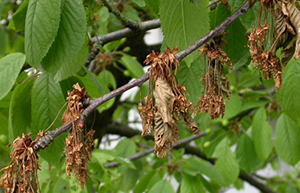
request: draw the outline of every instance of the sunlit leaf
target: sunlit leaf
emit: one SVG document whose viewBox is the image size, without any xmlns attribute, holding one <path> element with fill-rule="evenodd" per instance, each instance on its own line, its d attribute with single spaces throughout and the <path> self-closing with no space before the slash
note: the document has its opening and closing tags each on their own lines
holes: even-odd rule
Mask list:
<svg viewBox="0 0 300 193">
<path fill-rule="evenodd" d="M 273 147 L 272 134 L 272 129 L 267 120 L 265 109 L 262 106 L 256 113 L 253 119 L 252 124 L 252 137 L 254 144 L 255 150 L 259 158 L 263 161 L 267 159 L 271 152 Z"/>
<path fill-rule="evenodd" d="M 45 57 L 42 62 L 42 67 L 53 77 L 55 77 L 56 81 L 66 78 L 77 72 L 83 65 L 86 58 L 88 49 L 87 46 L 83 46 L 86 32 L 86 22 L 85 11 L 81 0 L 64 0 L 62 4 L 62 8 L 59 27 L 57 34 L 53 43 L 50 49 Z"/>
<path fill-rule="evenodd" d="M 170 193 L 175 193 L 175 192 L 171 184 L 168 180 L 161 180 L 157 182 L 149 191 L 149 193 L 155 193 L 159 192 Z"/>
<path fill-rule="evenodd" d="M 275 145 L 278 155 L 282 160 L 291 165 L 294 165 L 298 163 L 300 159 L 300 130 L 296 123 L 290 118 L 286 115 L 282 114 L 279 118 L 276 125 L 276 134 Z"/>
<path fill-rule="evenodd" d="M 218 172 L 223 176 L 224 180 L 224 185 L 227 186 L 228 186 L 236 181 L 238 177 L 239 173 L 239 166 L 235 157 L 228 144 L 228 139 L 226 138 L 222 140 L 217 147 L 214 154 L 214 157 L 217 157 L 217 160 L 215 165 Z"/>
<path fill-rule="evenodd" d="M 36 80 L 33 86 L 32 91 L 32 97 L 31 101 L 32 107 L 32 114 L 31 118 L 32 120 L 31 127 L 31 131 L 36 134 L 40 131 L 48 128 L 52 123 L 54 121 L 60 110 L 63 106 L 65 102 L 64 96 L 63 95 L 59 84 L 54 82 L 54 80 L 46 73 L 42 73 Z M 49 147 L 44 150 L 40 152 L 41 156 L 47 161 L 52 164 L 58 164 L 62 154 L 63 150 L 63 138 L 58 138 Z M 58 117 L 52 128 L 49 130 L 52 130 L 62 125 L 61 119 L 63 111 Z"/>
<path fill-rule="evenodd" d="M 238 142 L 236 150 L 236 154 L 237 160 L 241 168 L 245 170 L 247 173 L 251 173 L 253 172 L 260 166 L 261 162 L 258 157 L 255 151 L 253 141 L 245 132 L 240 138 Z"/>
<path fill-rule="evenodd" d="M 163 47 L 170 47 L 171 49 L 175 46 L 179 47 L 179 51 L 182 51 L 201 38 L 209 32 L 209 25 L 208 8 L 206 7 L 208 2 L 205 0 L 199 2 L 198 6 L 197 6 L 186 0 L 160 0 L 160 12 L 161 26 L 164 36 Z M 189 68 L 191 64 L 199 55 L 199 52 L 196 51 L 190 55 L 184 60 Z"/>
<path fill-rule="evenodd" d="M 24 134 L 28 133 L 28 131 L 31 121 L 31 90 L 33 85 L 34 79 L 30 79 L 23 84 L 20 84 L 16 86 L 14 90 L 12 95 L 11 100 L 9 111 L 9 129 L 8 136 L 11 143 L 16 137 L 20 136 L 20 138 L 24 132 Z"/>
<path fill-rule="evenodd" d="M 25 49 L 27 60 L 32 67 L 38 68 L 42 59 L 47 53 L 57 34 L 58 29 L 60 21 L 61 5 L 61 0 L 30 0 L 28 7 L 26 16 L 25 31 Z"/>
<path fill-rule="evenodd" d="M 300 79 L 300 60 L 294 61 L 296 60 L 292 59 L 285 68 L 283 72 L 283 81 L 281 89 L 279 90 L 277 94 L 279 103 L 282 111 L 291 118 L 295 121 L 299 123 L 300 111 L 299 112 L 300 106 L 300 83 L 299 85 Z"/>
<path fill-rule="evenodd" d="M 1 59 L 0 60 L 0 99 L 1 99 L 7 95 L 11 88 L 12 88 L 25 61 L 25 55 L 21 53 L 12 53 L 14 54 L 10 54 Z"/>
</svg>

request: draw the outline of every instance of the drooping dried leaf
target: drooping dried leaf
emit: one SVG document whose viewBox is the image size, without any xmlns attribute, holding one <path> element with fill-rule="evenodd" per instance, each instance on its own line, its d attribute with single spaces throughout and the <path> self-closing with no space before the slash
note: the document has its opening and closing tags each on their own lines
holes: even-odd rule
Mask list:
<svg viewBox="0 0 300 193">
<path fill-rule="evenodd" d="M 295 3 L 299 3 L 297 2 L 290 2 L 286 5 L 289 12 L 289 17 L 290 21 L 292 24 L 296 32 L 296 46 L 294 54 L 294 58 L 297 60 L 300 54 L 300 11 L 296 5 L 295 7 Z"/>
<path fill-rule="evenodd" d="M 173 115 L 173 106 L 175 98 L 171 88 L 167 82 L 161 78 L 158 78 L 155 83 L 155 106 L 163 121 L 165 123 L 169 124 L 170 126 L 175 125 L 177 121 L 175 119 Z"/>
<path fill-rule="evenodd" d="M 155 143 L 155 149 L 157 152 L 157 157 L 162 158 L 164 158 L 167 154 L 167 148 L 171 149 L 173 143 L 177 142 L 178 136 L 178 130 L 176 125 L 176 128 L 172 127 L 168 124 L 164 122 L 159 112 L 157 111 L 156 110 L 154 117 L 154 123 L 153 132 Z"/>
<path fill-rule="evenodd" d="M 143 125 L 143 131 L 142 136 L 148 134 L 150 127 L 154 136 L 155 144 L 155 148 L 157 151 L 157 156 L 161 158 L 165 157 L 167 153 L 167 147 L 171 148 L 173 143 L 178 139 L 178 123 L 181 117 L 184 116 L 193 110 L 192 102 L 188 101 L 185 94 L 186 88 L 177 83 L 175 76 L 179 65 L 179 60 L 175 57 L 175 53 L 179 50 L 175 46 L 172 51 L 168 47 L 164 53 L 157 53 L 153 52 L 147 56 L 147 59 L 143 62 L 147 65 L 151 64 L 149 79 L 149 95 L 145 99 L 145 104 L 139 103 L 139 109 Z M 189 119 L 187 123 L 193 131 L 196 131 L 196 123 Z"/>
<path fill-rule="evenodd" d="M 183 113 L 183 117 L 185 122 L 189 129 L 190 130 L 194 132 L 194 134 L 199 134 L 199 128 L 197 124 L 194 119 L 193 119 L 189 113 L 185 113 L 184 115 Z"/>
</svg>

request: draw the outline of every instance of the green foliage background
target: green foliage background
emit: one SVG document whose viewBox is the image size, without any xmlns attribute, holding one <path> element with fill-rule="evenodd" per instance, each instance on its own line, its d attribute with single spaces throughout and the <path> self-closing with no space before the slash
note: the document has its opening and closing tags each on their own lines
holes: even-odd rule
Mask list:
<svg viewBox="0 0 300 193">
<path fill-rule="evenodd" d="M 123 102 L 118 96 L 98 107 L 94 117 L 90 118 L 96 131 L 95 147 L 88 168 L 89 178 L 83 190 L 79 188 L 78 184 L 74 178 L 68 179 L 66 175 L 63 151 L 66 134 L 60 135 L 47 149 L 39 151 L 41 169 L 38 173 L 41 192 L 147 192 L 151 193 L 160 192 L 168 193 L 177 192 L 217 192 L 230 188 L 243 189 L 241 171 L 253 175 L 270 165 L 274 171 L 279 171 L 283 163 L 292 166 L 289 171 L 281 175 L 263 179 L 263 183 L 274 191 L 281 192 L 299 192 L 300 130 L 299 126 L 300 108 L 300 60 L 292 59 L 284 69 L 282 89 L 275 91 L 273 80 L 264 80 L 257 69 L 252 67 L 245 34 L 253 27 L 258 11 L 258 4 L 237 20 L 225 31 L 229 33 L 224 38 L 227 42 L 222 48 L 233 61 L 234 68 L 225 73 L 230 80 L 231 98 L 227 102 L 224 118 L 213 120 L 206 114 L 197 115 L 195 119 L 201 129 L 206 135 L 183 147 L 169 152 L 170 156 L 163 159 L 156 158 L 155 153 L 131 161 L 127 158 L 154 146 L 152 138 L 141 138 L 139 130 L 130 126 L 129 113 L 137 110 L 137 105 L 148 93 L 147 83 L 137 89 L 139 90 Z M 154 49 L 163 51 L 168 47 L 178 46 L 180 51 L 184 50 L 196 41 L 204 36 L 221 23 L 245 2 L 241 0 L 228 0 L 231 10 L 221 4 L 214 10 L 207 8 L 208 0 L 131 0 L 122 1 L 122 15 L 129 19 L 140 22 L 145 20 L 160 19 L 164 38 L 162 45 L 148 46 L 143 43 L 144 31 L 135 37 L 128 37 L 102 45 L 101 42 L 92 42 L 91 38 L 123 29 L 122 23 L 99 2 L 91 0 L 23 0 L 20 5 L 14 1 L 2 0 L 0 6 L 0 57 L 0 168 L 4 167 L 10 163 L 8 145 L 18 136 L 30 132 L 35 136 L 39 131 L 44 130 L 50 125 L 65 102 L 67 91 L 72 89 L 72 85 L 77 82 L 84 87 L 92 98 L 100 97 L 125 84 L 132 78 L 138 78 L 144 75 L 142 62 L 146 55 L 142 51 L 149 53 Z M 201 80 L 206 59 L 199 57 L 200 52 L 196 51 L 181 61 L 177 76 L 178 82 L 186 87 L 189 99 L 195 107 L 203 93 Z M 90 71 L 92 63 L 85 63 L 90 53 L 98 49 L 103 55 L 103 60 L 95 59 L 96 67 Z M 184 124 L 179 124 L 180 140 L 192 136 Z M 112 133 L 119 136 L 114 149 L 104 148 L 114 142 L 107 139 Z M 121 164 L 116 168 L 109 168 L 105 165 L 114 161 Z M 61 114 L 52 129 L 59 128 L 62 124 Z M 171 179 L 176 180 L 180 187 L 171 185 Z"/>
</svg>

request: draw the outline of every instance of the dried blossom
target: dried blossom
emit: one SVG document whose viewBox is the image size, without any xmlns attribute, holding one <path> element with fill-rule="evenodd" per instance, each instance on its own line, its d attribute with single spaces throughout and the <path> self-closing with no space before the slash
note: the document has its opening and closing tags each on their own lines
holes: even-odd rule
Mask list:
<svg viewBox="0 0 300 193">
<path fill-rule="evenodd" d="M 144 128 L 142 135 L 143 136 L 149 133 L 150 128 L 155 138 L 155 148 L 157 152 L 157 156 L 161 158 L 165 157 L 167 153 L 167 148 L 171 148 L 173 143 L 177 142 L 178 136 L 178 123 L 182 117 L 190 129 L 196 133 L 197 133 L 199 129 L 196 123 L 189 114 L 193 109 L 192 103 L 188 101 L 185 94 L 186 88 L 177 83 L 175 76 L 179 66 L 179 62 L 175 55 L 179 48 L 176 47 L 171 51 L 168 47 L 165 53 L 157 53 L 153 52 L 148 55 L 144 63 L 147 65 L 151 64 L 149 79 L 150 83 L 149 86 L 150 93 L 145 99 L 145 104 L 139 103 L 139 109 Z"/>
<path fill-rule="evenodd" d="M 206 72 L 201 79 L 204 90 L 204 94 L 200 100 L 197 104 L 197 108 L 200 113 L 204 113 L 205 112 L 209 113 L 212 119 L 215 119 L 221 116 L 223 117 L 225 112 L 225 101 L 222 97 L 230 98 L 231 91 L 230 90 L 229 80 L 224 74 L 223 69 L 223 65 L 226 64 L 231 68 L 231 62 L 226 53 L 221 50 L 217 42 L 213 41 L 211 44 L 207 44 L 199 51 L 203 51 L 200 56 L 206 55 Z"/>
<path fill-rule="evenodd" d="M 66 166 L 66 172 L 69 178 L 71 177 L 71 173 L 74 172 L 76 178 L 82 189 L 88 177 L 87 170 L 87 163 L 90 159 L 93 143 L 93 137 L 94 131 L 90 130 L 84 137 L 83 125 L 79 120 L 81 114 L 84 110 L 84 103 L 89 97 L 82 87 L 80 87 L 78 83 L 73 86 L 74 90 L 72 92 L 68 91 L 68 98 L 67 96 L 68 107 L 63 116 L 63 122 L 65 123 L 71 120 L 73 121 L 72 128 L 68 137 L 65 141 Z"/>
<path fill-rule="evenodd" d="M 265 78 L 270 78 L 272 74 L 278 91 L 281 87 L 282 83 L 281 73 L 282 75 L 282 69 L 291 59 L 293 56 L 296 60 L 300 54 L 300 35 L 299 31 L 300 27 L 300 7 L 297 1 L 293 0 L 288 0 L 284 1 L 278 0 L 261 0 L 261 8 L 259 16 L 259 21 L 256 28 L 254 28 L 249 38 L 249 46 L 252 58 L 252 62 L 254 66 L 259 68 L 262 72 Z M 261 27 L 262 13 L 264 10 L 271 10 L 272 15 L 275 19 L 275 26 L 273 30 L 269 30 L 273 32 L 273 36 L 272 38 L 268 37 L 269 27 L 267 23 L 267 17 L 265 20 L 265 24 Z M 276 54 L 279 48 L 283 48 L 282 53 L 281 64 L 279 58 Z M 266 42 L 268 38 L 270 39 L 271 44 L 270 48 L 267 49 Z"/>
<path fill-rule="evenodd" d="M 37 170 L 41 168 L 38 163 L 38 157 L 36 153 L 33 149 L 33 147 L 39 137 L 34 141 L 29 138 L 32 133 L 25 135 L 23 133 L 22 137 L 18 137 L 8 146 L 13 146 L 12 152 L 10 153 L 11 163 L 10 165 L 0 170 L 4 173 L 0 179 L 0 188 L 6 187 L 6 193 L 16 192 L 17 193 L 25 192 L 28 193 L 33 193 L 38 192 L 37 175 Z"/>
<path fill-rule="evenodd" d="M 203 96 L 200 100 L 197 105 L 199 109 L 200 113 L 208 112 L 212 119 L 215 119 L 220 117 L 221 116 L 223 117 L 225 113 L 225 107 L 226 101 L 223 99 L 222 95 L 220 95 L 216 93 L 214 88 L 211 88 L 207 93 L 203 95 Z"/>
<path fill-rule="evenodd" d="M 149 129 L 153 127 L 152 126 L 154 121 L 154 112 L 152 98 L 147 96 L 144 100 L 145 102 L 145 104 L 139 103 L 138 109 L 139 109 L 142 120 L 143 126 L 143 131 L 142 136 L 144 136 L 148 134 L 149 133 Z"/>
</svg>

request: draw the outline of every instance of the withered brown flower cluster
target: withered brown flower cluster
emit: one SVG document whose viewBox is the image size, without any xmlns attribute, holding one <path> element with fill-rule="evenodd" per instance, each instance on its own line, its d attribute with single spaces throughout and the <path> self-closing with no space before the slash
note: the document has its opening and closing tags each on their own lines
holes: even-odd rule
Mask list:
<svg viewBox="0 0 300 193">
<path fill-rule="evenodd" d="M 168 47 L 164 53 L 157 53 L 153 52 L 149 54 L 144 62 L 147 65 L 151 65 L 149 78 L 150 84 L 149 83 L 150 90 L 149 95 L 145 99 L 144 104 L 140 103 L 139 105 L 139 109 L 144 128 L 142 136 L 148 135 L 150 128 L 154 136 L 155 144 L 155 148 L 157 152 L 157 156 L 161 158 L 165 157 L 167 153 L 167 148 L 171 148 L 173 143 L 175 143 L 178 139 L 178 123 L 182 117 L 186 124 L 188 125 L 189 129 L 197 133 L 199 129 L 197 125 L 190 115 L 194 110 L 191 102 L 185 96 L 186 88 L 177 83 L 175 76 L 179 65 L 179 62 L 175 55 L 179 48 L 176 47 L 171 51 Z"/>
<path fill-rule="evenodd" d="M 282 69 L 291 59 L 293 56 L 296 60 L 299 56 L 300 52 L 300 8 L 298 2 L 295 0 L 260 0 L 260 7 L 261 7 L 257 26 L 252 31 L 249 37 L 249 45 L 252 58 L 252 62 L 254 66 L 259 68 L 262 72 L 264 77 L 267 79 L 273 76 L 277 90 L 281 89 L 282 81 L 281 75 L 282 73 Z M 273 38 L 269 37 L 271 43 L 271 47 L 267 48 L 267 44 L 269 29 L 271 28 L 269 24 L 267 24 L 272 22 L 268 20 L 267 15 L 268 11 L 271 11 L 272 16 L 275 20 L 275 24 L 274 29 L 269 30 L 273 32 Z M 281 56 L 281 60 L 275 53 L 282 47 Z M 262 19 L 263 11 L 266 17 L 264 20 L 264 24 L 262 26 Z"/>
<path fill-rule="evenodd" d="M 80 87 L 78 83 L 73 86 L 74 90 L 72 92 L 68 91 L 68 98 L 67 96 L 68 107 L 63 116 L 63 123 L 66 123 L 72 120 L 73 122 L 72 128 L 68 137 L 65 141 L 66 166 L 66 172 L 69 178 L 71 177 L 71 172 L 74 172 L 75 175 L 82 189 L 88 177 L 87 170 L 87 161 L 90 161 L 90 159 L 93 143 L 93 138 L 94 130 L 91 129 L 85 136 L 83 127 L 84 125 L 80 121 L 80 116 L 83 111 L 85 107 L 83 102 L 89 97 L 83 88 Z"/>
<path fill-rule="evenodd" d="M 206 66 L 205 68 L 206 72 L 201 79 L 203 86 L 204 94 L 198 103 L 197 106 L 199 112 L 201 113 L 208 112 L 213 120 L 221 116 L 223 117 L 225 112 L 225 102 L 224 97 L 229 98 L 231 93 L 230 89 L 229 80 L 224 74 L 223 69 L 223 64 L 227 64 L 228 67 L 231 68 L 231 62 L 226 53 L 219 48 L 219 43 L 214 42 L 213 40 L 210 44 L 206 44 L 200 51 L 202 52 L 200 56 L 205 55 L 206 59 Z"/>
<path fill-rule="evenodd" d="M 10 193 L 12 192 L 19 193 L 23 192 L 28 193 L 34 193 L 38 192 L 37 171 L 40 167 L 38 163 L 38 157 L 36 153 L 33 148 L 37 140 L 43 136 L 38 135 L 37 139 L 33 141 L 30 137 L 31 133 L 25 135 L 23 133 L 22 137 L 17 137 L 9 146 L 13 145 L 13 149 L 10 155 L 11 161 L 10 165 L 0 170 L 0 171 L 5 173 L 0 177 L 0 188 L 6 187 L 6 193 Z"/>
</svg>

